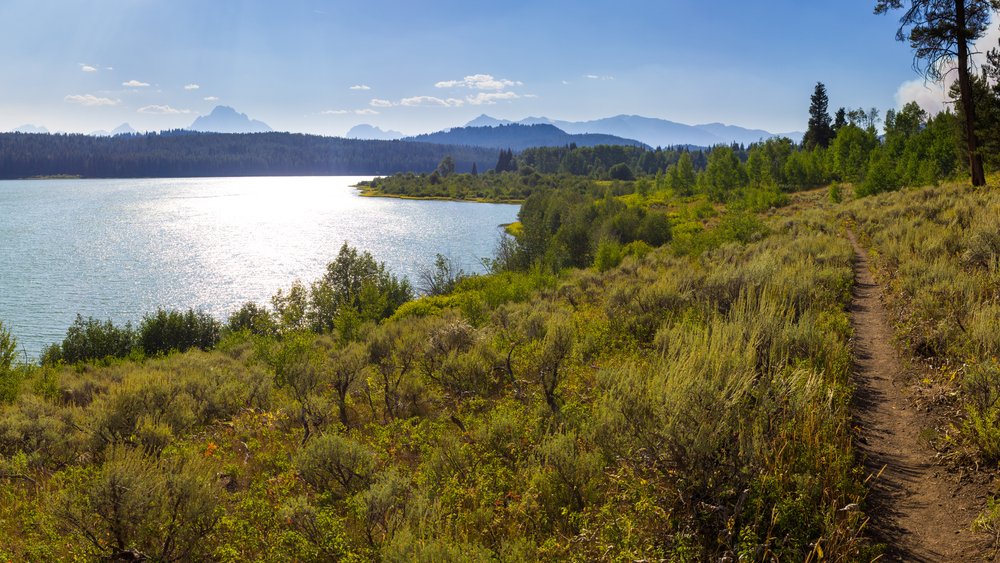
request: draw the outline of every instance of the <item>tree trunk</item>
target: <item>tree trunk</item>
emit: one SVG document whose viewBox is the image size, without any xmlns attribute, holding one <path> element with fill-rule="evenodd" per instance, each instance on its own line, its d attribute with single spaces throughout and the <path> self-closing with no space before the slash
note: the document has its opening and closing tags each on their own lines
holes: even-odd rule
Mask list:
<svg viewBox="0 0 1000 563">
<path fill-rule="evenodd" d="M 978 142 L 975 129 L 976 120 L 975 103 L 969 71 L 968 27 L 966 16 L 966 0 L 955 0 L 957 58 L 961 101 L 965 117 L 965 128 L 971 175 L 971 182 L 973 186 L 982 186 L 986 183 L 982 159 L 978 149 Z"/>
</svg>

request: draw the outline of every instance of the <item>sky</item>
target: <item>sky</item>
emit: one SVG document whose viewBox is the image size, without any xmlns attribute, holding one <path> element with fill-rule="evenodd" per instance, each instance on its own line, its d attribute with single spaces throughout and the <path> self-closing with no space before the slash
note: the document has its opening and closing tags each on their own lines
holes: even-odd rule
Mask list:
<svg viewBox="0 0 1000 563">
<path fill-rule="evenodd" d="M 874 0 L 787 0 L 748 2 L 744 0 L 506 0 L 502 1 L 412 0 L 0 0 L 0 77 L 0 132 L 30 123 L 63 133 L 110 130 L 125 122 L 141 132 L 185 127 L 217 105 L 228 105 L 278 130 L 339 136 L 361 122 L 413 135 L 461 125 L 481 114 L 516 120 L 533 115 L 575 121 L 630 113 L 692 124 L 720 122 L 776 132 L 803 131 L 807 126 L 809 98 L 818 80 L 826 84 L 832 113 L 839 106 L 890 109 L 915 98 L 929 110 L 940 109 L 940 96 L 914 72 L 910 47 L 895 40 L 899 14 L 873 16 Z"/>
</svg>

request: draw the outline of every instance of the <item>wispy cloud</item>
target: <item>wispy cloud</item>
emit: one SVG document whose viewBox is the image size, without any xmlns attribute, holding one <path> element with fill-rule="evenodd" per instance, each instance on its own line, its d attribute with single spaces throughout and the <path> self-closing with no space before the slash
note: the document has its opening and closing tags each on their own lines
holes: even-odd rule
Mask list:
<svg viewBox="0 0 1000 563">
<path fill-rule="evenodd" d="M 595 80 L 608 81 L 615 80 L 615 76 L 605 75 L 588 74 L 583 77 L 591 80 Z"/>
<path fill-rule="evenodd" d="M 371 87 L 367 85 L 361 84 L 357 84 L 359 85 L 354 85 L 349 88 L 351 90 L 360 91 L 364 91 L 371 90 Z"/>
<path fill-rule="evenodd" d="M 360 116 L 375 115 L 379 115 L 379 112 L 375 110 L 366 108 L 366 109 L 355 110 L 355 114 Z"/>
<path fill-rule="evenodd" d="M 81 63 L 80 66 L 81 71 L 88 73 L 93 73 L 98 72 L 99 69 L 97 67 L 90 65 Z"/>
<path fill-rule="evenodd" d="M 382 99 L 372 99 L 368 104 L 373 107 L 384 108 L 392 107 L 394 105 L 391 101 Z"/>
<path fill-rule="evenodd" d="M 348 110 L 339 109 L 337 110 L 325 110 L 320 112 L 321 115 L 344 115 L 350 113 Z"/>
<path fill-rule="evenodd" d="M 497 103 L 497 101 L 518 99 L 522 96 L 510 91 L 504 92 L 481 92 L 474 96 L 469 96 L 466 98 L 469 104 L 474 105 L 492 105 Z"/>
<path fill-rule="evenodd" d="M 138 109 L 138 113 L 157 115 L 173 115 L 190 114 L 192 111 L 185 109 L 177 109 L 167 105 L 149 105 Z"/>
<path fill-rule="evenodd" d="M 416 96 L 414 97 L 405 98 L 400 101 L 400 106 L 413 107 L 458 107 L 464 104 L 463 100 L 451 98 L 445 99 L 429 96 Z"/>
<path fill-rule="evenodd" d="M 133 79 L 122 83 L 122 86 L 132 88 L 139 88 L 146 87 L 150 86 L 150 84 Z"/>
<path fill-rule="evenodd" d="M 204 98 L 203 97 L 204 101 L 213 102 L 218 101 L 219 99 L 219 97 L 215 96 L 208 96 Z"/>
<path fill-rule="evenodd" d="M 98 97 L 91 94 L 84 95 L 68 95 L 63 99 L 67 102 L 77 104 L 88 107 L 113 106 L 120 104 L 120 100 L 102 97 Z"/>
<path fill-rule="evenodd" d="M 191 91 L 200 89 L 200 85 L 192 83 L 193 84 L 188 84 L 184 86 L 184 90 Z"/>
<path fill-rule="evenodd" d="M 498 79 L 491 75 L 487 74 L 476 74 L 467 76 L 460 80 L 453 80 L 437 82 L 434 87 L 441 88 L 466 88 L 480 90 L 502 90 L 509 87 L 520 86 L 524 84 L 519 81 L 515 81 L 507 79 Z"/>
</svg>

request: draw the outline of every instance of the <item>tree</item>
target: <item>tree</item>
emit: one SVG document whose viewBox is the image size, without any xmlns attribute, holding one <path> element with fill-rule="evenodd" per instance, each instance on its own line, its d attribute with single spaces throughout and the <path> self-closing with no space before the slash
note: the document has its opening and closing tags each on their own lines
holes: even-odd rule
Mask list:
<svg viewBox="0 0 1000 563">
<path fill-rule="evenodd" d="M 624 163 L 618 163 L 611 167 L 608 173 L 610 178 L 613 180 L 628 181 L 633 181 L 635 177 L 634 173 L 628 165 Z"/>
<path fill-rule="evenodd" d="M 831 125 L 831 118 L 828 112 L 828 98 L 825 86 L 822 82 L 817 82 L 810 102 L 808 129 L 803 139 L 803 144 L 806 149 L 810 150 L 816 146 L 827 147 L 833 138 L 833 129 Z"/>
<path fill-rule="evenodd" d="M 682 152 L 676 165 L 671 167 L 668 173 L 668 185 L 672 189 L 679 195 L 691 195 L 695 186 L 697 178 L 691 154 L 687 151 Z"/>
<path fill-rule="evenodd" d="M 442 159 L 437 167 L 436 171 L 440 174 L 441 177 L 448 177 L 454 174 L 456 168 L 454 159 L 449 155 L 445 155 Z"/>
<path fill-rule="evenodd" d="M 442 295 L 451 292 L 459 282 L 468 275 L 451 258 L 438 253 L 433 268 L 427 267 L 421 269 L 418 273 L 418 289 L 428 295 Z"/>
<path fill-rule="evenodd" d="M 840 107 L 835 114 L 834 122 L 832 127 L 834 135 L 844 126 L 847 124 L 846 111 L 844 107 Z"/>
<path fill-rule="evenodd" d="M 515 171 L 517 170 L 517 166 L 512 149 L 508 149 L 505 151 L 501 149 L 495 169 L 495 172 L 499 173 L 502 172 Z"/>
<path fill-rule="evenodd" d="M 992 10 L 1000 9 L 1000 0 L 912 0 L 908 3 L 901 0 L 877 0 L 874 12 L 880 14 L 906 7 L 896 34 L 897 41 L 907 41 L 914 50 L 914 67 L 929 79 L 938 81 L 949 71 L 947 64 L 954 62 L 958 73 L 959 95 L 964 118 L 965 141 L 967 145 L 971 179 L 973 186 L 985 186 L 985 175 L 976 132 L 977 117 L 970 68 L 970 44 L 982 36 L 988 27 Z"/>
<path fill-rule="evenodd" d="M 343 332 L 350 320 L 355 317 L 361 321 L 377 321 L 390 316 L 401 305 L 412 298 L 412 290 L 409 283 L 405 278 L 401 280 L 387 271 L 384 264 L 376 261 L 368 251 L 360 252 L 345 242 L 340 249 L 337 258 L 328 264 L 324 276 L 311 284 L 308 314 L 313 331 L 328 332 L 337 329 Z"/>
</svg>

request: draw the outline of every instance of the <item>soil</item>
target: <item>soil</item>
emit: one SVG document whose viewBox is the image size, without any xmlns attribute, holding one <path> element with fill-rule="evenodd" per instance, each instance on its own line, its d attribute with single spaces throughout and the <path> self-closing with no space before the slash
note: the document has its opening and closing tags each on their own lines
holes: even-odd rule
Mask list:
<svg viewBox="0 0 1000 563">
<path fill-rule="evenodd" d="M 855 250 L 855 287 L 850 311 L 853 329 L 854 414 L 858 447 L 871 480 L 867 506 L 873 540 L 886 545 L 886 561 L 973 561 L 996 560 L 991 536 L 972 531 L 972 522 L 985 507 L 989 492 L 988 477 L 947 464 L 934 449 L 927 437 L 935 433 L 934 426 L 940 419 L 926 401 L 920 400 L 913 375 L 907 373 L 900 354 L 893 344 L 894 334 L 888 321 L 880 287 L 873 280 L 865 252 L 851 233 L 850 238 Z"/>
</svg>

